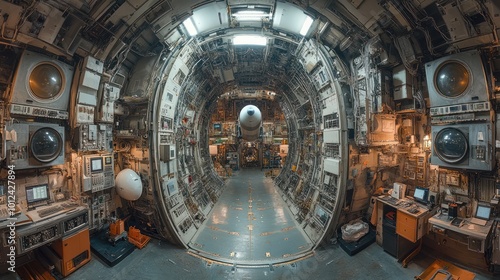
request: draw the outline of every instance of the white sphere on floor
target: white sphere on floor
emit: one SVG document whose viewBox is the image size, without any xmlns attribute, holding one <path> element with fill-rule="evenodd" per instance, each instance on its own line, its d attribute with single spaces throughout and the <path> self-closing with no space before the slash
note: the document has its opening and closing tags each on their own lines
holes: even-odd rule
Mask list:
<svg viewBox="0 0 500 280">
<path fill-rule="evenodd" d="M 140 198 L 142 191 L 142 182 L 140 176 L 133 170 L 128 168 L 119 172 L 115 179 L 116 189 L 119 196 L 127 200 L 134 201 Z"/>
</svg>

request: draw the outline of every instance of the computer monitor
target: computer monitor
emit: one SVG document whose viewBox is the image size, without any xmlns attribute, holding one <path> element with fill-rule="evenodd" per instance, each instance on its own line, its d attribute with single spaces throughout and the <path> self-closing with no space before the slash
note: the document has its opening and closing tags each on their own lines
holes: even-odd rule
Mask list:
<svg viewBox="0 0 500 280">
<path fill-rule="evenodd" d="M 476 212 L 475 217 L 481 219 L 485 220 L 489 220 L 491 212 L 491 208 L 490 206 L 482 205 L 478 204 L 476 210 Z"/>
<path fill-rule="evenodd" d="M 102 157 L 98 157 L 96 158 L 92 158 L 90 159 L 91 163 L 91 173 L 100 172 L 104 171 L 103 170 L 103 162 Z"/>
<path fill-rule="evenodd" d="M 45 201 L 50 199 L 49 193 L 49 189 L 48 184 L 41 184 L 43 185 L 38 185 L 26 187 L 26 195 L 27 203 L 29 204 L 37 202 Z"/>
<path fill-rule="evenodd" d="M 415 189 L 413 197 L 414 197 L 415 201 L 425 204 L 427 204 L 428 203 L 429 189 L 417 186 L 416 185 Z"/>
</svg>

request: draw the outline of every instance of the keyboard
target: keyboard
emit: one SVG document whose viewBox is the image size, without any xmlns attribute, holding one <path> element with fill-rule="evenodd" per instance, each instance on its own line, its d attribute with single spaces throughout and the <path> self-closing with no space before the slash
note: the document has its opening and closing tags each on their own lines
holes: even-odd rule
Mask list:
<svg viewBox="0 0 500 280">
<path fill-rule="evenodd" d="M 69 201 L 59 202 L 58 202 L 53 205 L 36 211 L 36 214 L 37 212 L 39 218 L 43 220 L 45 218 L 51 217 L 56 215 L 65 213 L 69 211 L 78 207 L 80 205 L 76 202 L 67 200 Z M 39 220 L 40 219 L 34 218 L 35 219 Z"/>
<path fill-rule="evenodd" d="M 484 220 L 473 217 L 472 219 L 471 217 L 470 223 L 476 224 L 478 225 L 485 226 L 487 222 L 487 220 Z"/>
<path fill-rule="evenodd" d="M 60 206 L 53 206 L 51 207 L 42 209 L 37 211 L 38 215 L 42 218 L 58 212 L 63 210 L 66 209 Z"/>
<path fill-rule="evenodd" d="M 64 202 L 66 203 L 62 203 L 61 206 L 65 209 L 70 209 L 75 208 L 79 206 L 79 204 L 75 202 Z"/>
<path fill-rule="evenodd" d="M 399 200 L 391 196 L 384 196 L 386 197 L 382 197 L 381 199 L 391 204 L 396 205 L 399 201 Z"/>
</svg>

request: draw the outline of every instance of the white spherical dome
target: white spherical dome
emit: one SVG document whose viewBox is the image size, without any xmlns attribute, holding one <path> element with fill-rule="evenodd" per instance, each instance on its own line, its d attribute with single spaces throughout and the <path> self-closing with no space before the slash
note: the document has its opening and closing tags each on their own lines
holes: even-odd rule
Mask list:
<svg viewBox="0 0 500 280">
<path fill-rule="evenodd" d="M 116 189 L 119 196 L 127 200 L 135 201 L 141 196 L 142 192 L 142 182 L 140 176 L 133 170 L 128 168 L 119 172 L 115 179 Z"/>
</svg>

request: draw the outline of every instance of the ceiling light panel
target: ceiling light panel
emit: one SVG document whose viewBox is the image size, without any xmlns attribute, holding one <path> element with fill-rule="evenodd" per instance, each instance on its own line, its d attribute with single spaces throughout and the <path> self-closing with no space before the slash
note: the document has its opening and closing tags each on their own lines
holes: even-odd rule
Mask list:
<svg viewBox="0 0 500 280">
<path fill-rule="evenodd" d="M 202 6 L 194 10 L 193 11 L 192 19 L 195 26 L 199 33 L 207 33 L 216 31 L 222 29 L 228 28 L 229 24 L 227 12 L 227 5 L 223 2 L 214 2 Z"/>
<path fill-rule="evenodd" d="M 241 21 L 261 21 L 266 18 L 270 18 L 270 13 L 266 12 L 262 10 L 249 9 L 247 10 L 241 10 L 232 14 L 232 16 L 236 18 L 236 20 Z"/>
<path fill-rule="evenodd" d="M 299 33 L 303 36 L 305 36 L 309 30 L 313 22 L 313 19 L 311 17 L 307 16 L 306 17 L 303 24 L 301 29 Z"/>
<path fill-rule="evenodd" d="M 302 35 L 300 31 L 305 30 L 304 23 L 308 23 L 310 21 L 308 18 L 312 19 L 304 13 L 304 11 L 297 6 L 287 3 L 281 2 L 277 2 L 273 22 L 273 29 L 275 29 L 283 31 Z M 307 31 L 304 33 L 307 34 L 308 29 L 307 27 Z M 311 21 L 309 28 L 312 23 Z"/>
<path fill-rule="evenodd" d="M 245 2 L 250 2 L 253 4 L 251 5 L 259 6 L 257 5 L 268 6 L 272 6 L 275 4 L 276 0 L 254 0 L 250 1 L 244 0 L 245 1 L 239 0 L 227 0 L 228 5 L 233 6 L 240 6 Z"/>
<path fill-rule="evenodd" d="M 190 36 L 194 36 L 198 34 L 196 27 L 195 27 L 191 17 L 188 17 L 183 23 L 184 26 L 188 32 Z"/>
<path fill-rule="evenodd" d="M 254 35 L 236 35 L 233 39 L 233 45 L 254 45 L 265 46 L 267 43 L 267 38 L 262 36 Z"/>
</svg>

